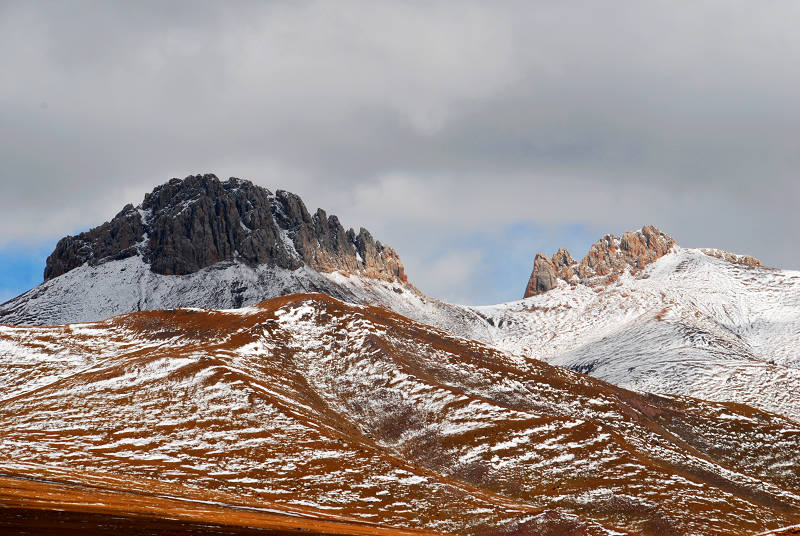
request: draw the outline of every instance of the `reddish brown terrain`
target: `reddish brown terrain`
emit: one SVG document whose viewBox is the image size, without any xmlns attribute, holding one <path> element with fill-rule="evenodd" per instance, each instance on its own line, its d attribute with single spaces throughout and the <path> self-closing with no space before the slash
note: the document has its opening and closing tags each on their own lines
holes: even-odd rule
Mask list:
<svg viewBox="0 0 800 536">
<path fill-rule="evenodd" d="M 780 528 L 773 531 L 768 531 L 757 536 L 787 536 L 800 535 L 800 525 L 795 525 L 793 526 Z"/>
<path fill-rule="evenodd" d="M 577 373 L 533 360 L 521 371 L 511 356 L 478 343 L 454 337 L 382 309 L 350 305 L 318 294 L 283 297 L 237 311 L 176 310 L 140 312 L 94 323 L 49 327 L 0 327 L 0 505 L 0 527 L 41 525 L 52 533 L 150 531 L 154 533 L 241 534 L 261 528 L 279 534 L 301 529 L 326 534 L 378 533 L 378 527 L 464 534 L 653 534 L 751 534 L 800 523 L 800 428 L 784 417 L 732 403 L 713 403 L 685 397 L 638 394 Z"/>
<path fill-rule="evenodd" d="M 422 536 L 435 534 L 431 532 L 385 528 L 352 520 L 325 519 L 319 512 L 270 507 L 266 504 L 254 509 L 218 501 L 223 497 L 154 481 L 130 482 L 96 475 L 70 474 L 30 466 L 26 472 L 20 474 L 8 473 L 0 476 L 0 533 L 77 535 L 82 534 L 116 534 L 125 533 L 148 534 L 248 535 L 267 534 L 279 536 L 301 534 L 355 536 L 366 535 L 401 536 Z M 224 497 L 230 502 L 236 498 Z"/>
</svg>

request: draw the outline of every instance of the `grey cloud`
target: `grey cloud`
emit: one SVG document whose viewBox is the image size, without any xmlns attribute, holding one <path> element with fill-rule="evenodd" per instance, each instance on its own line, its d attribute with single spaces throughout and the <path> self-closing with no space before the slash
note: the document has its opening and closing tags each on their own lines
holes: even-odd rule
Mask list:
<svg viewBox="0 0 800 536">
<path fill-rule="evenodd" d="M 604 2 L 457 3 L 293 2 L 46 3 L 5 2 L 0 10 L 0 157 L 3 161 L 0 242 L 47 239 L 99 223 L 167 178 L 203 171 L 246 177 L 272 188 L 289 188 L 313 205 L 338 213 L 345 223 L 367 226 L 387 242 L 418 247 L 405 233 L 427 222 L 446 233 L 499 228 L 522 220 L 547 225 L 577 223 L 616 232 L 654 222 L 686 244 L 721 247 L 758 255 L 768 264 L 800 268 L 800 249 L 794 247 L 800 192 L 795 174 L 800 154 L 800 110 L 795 103 L 800 85 L 800 36 L 793 27 L 800 10 L 795 2 Z M 409 266 L 409 272 L 435 272 L 454 259 L 478 257 L 469 247 L 432 266 Z M 417 251 L 399 251 L 407 259 L 426 258 Z"/>
</svg>

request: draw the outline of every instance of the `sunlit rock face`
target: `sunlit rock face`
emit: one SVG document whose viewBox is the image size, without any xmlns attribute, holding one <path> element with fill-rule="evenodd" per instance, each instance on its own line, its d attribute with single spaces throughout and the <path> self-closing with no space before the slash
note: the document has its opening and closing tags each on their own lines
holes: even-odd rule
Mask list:
<svg viewBox="0 0 800 536">
<path fill-rule="evenodd" d="M 620 237 L 608 234 L 591 246 L 590 250 L 580 263 L 574 261 L 567 250 L 562 248 L 550 259 L 540 252 L 535 257 L 533 270 L 523 297 L 529 297 L 546 292 L 557 286 L 559 280 L 574 284 L 580 283 L 591 285 L 606 284 L 616 281 L 621 274 L 628 272 L 636 274 L 652 263 L 672 250 L 676 243 L 671 237 L 653 226 L 644 226 L 641 230 L 625 233 Z"/>
</svg>

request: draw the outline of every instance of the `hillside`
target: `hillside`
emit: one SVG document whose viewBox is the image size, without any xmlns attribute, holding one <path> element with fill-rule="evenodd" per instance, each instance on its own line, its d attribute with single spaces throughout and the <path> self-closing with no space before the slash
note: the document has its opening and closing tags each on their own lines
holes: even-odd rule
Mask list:
<svg viewBox="0 0 800 536">
<path fill-rule="evenodd" d="M 627 273 L 611 284 L 595 286 L 563 284 L 545 293 L 512 303 L 470 309 L 482 316 L 489 326 L 475 325 L 474 337 L 520 356 L 520 364 L 532 357 L 583 372 L 627 388 L 649 392 L 684 394 L 714 400 L 738 401 L 783 414 L 800 423 L 800 373 L 800 272 L 753 267 L 712 256 L 700 250 L 677 247 L 635 275 Z"/>
<path fill-rule="evenodd" d="M 464 338 L 479 341 L 514 355 L 517 368 L 526 369 L 532 360 L 542 360 L 594 376 L 626 388 L 655 393 L 690 395 L 717 401 L 741 401 L 800 421 L 800 341 L 800 273 L 764 267 L 756 258 L 721 251 L 681 248 L 670 236 L 650 225 L 618 237 L 603 236 L 579 263 L 563 248 L 551 257 L 537 254 L 523 300 L 490 306 L 451 305 L 424 295 L 408 282 L 397 252 L 373 239 L 367 230 L 345 230 L 336 218 L 319 209 L 312 217 L 299 197 L 284 191 L 273 192 L 236 178 L 221 182 L 212 174 L 171 181 L 152 190 L 138 207 L 127 206 L 106 225 L 61 240 L 48 261 L 43 284 L 0 306 L 0 324 L 45 325 L 99 320 L 134 311 L 192 307 L 223 309 L 247 306 L 272 297 L 317 291 L 351 303 L 379 306 Z"/>
<path fill-rule="evenodd" d="M 800 272 L 763 267 L 751 257 L 713 250 L 682 248 L 667 236 L 657 256 L 645 251 L 648 261 L 639 264 L 640 255 L 619 255 L 609 263 L 613 268 L 597 276 L 598 258 L 603 259 L 610 237 L 603 237 L 582 262 L 586 268 L 579 277 L 579 264 L 573 261 L 573 277 L 548 279 L 547 290 L 542 289 L 519 301 L 487 306 L 450 305 L 414 292 L 377 292 L 357 278 L 330 274 L 342 287 L 347 286 L 361 303 L 374 303 L 458 336 L 491 345 L 512 355 L 516 367 L 523 369 L 539 360 L 585 373 L 623 387 L 644 392 L 687 395 L 717 401 L 738 401 L 800 421 L 800 338 Z M 535 282 L 538 274 L 535 268 L 531 279 Z M 627 258 L 630 264 L 617 260 Z"/>
<path fill-rule="evenodd" d="M 638 394 L 580 374 L 532 360 L 519 369 L 516 357 L 485 345 L 455 337 L 378 308 L 349 305 L 318 294 L 273 299 L 258 306 L 228 311 L 187 310 L 133 313 L 102 322 L 53 327 L 0 327 L 2 466 L 5 473 L 34 475 L 40 466 L 85 474 L 113 475 L 124 480 L 148 479 L 221 497 L 247 508 L 264 504 L 390 526 L 470 534 L 572 533 L 577 534 L 740 534 L 800 523 L 800 428 L 784 418 L 737 404 Z"/>
</svg>

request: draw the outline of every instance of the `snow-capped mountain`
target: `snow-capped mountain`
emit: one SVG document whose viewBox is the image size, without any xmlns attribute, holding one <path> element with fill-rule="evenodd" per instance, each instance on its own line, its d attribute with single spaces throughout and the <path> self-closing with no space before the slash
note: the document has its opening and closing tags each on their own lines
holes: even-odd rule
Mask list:
<svg viewBox="0 0 800 536">
<path fill-rule="evenodd" d="M 319 209 L 312 217 L 298 197 L 284 191 L 271 192 L 246 181 L 203 175 L 167 182 L 99 227 L 61 240 L 47 262 L 44 283 L 0 307 L 0 368 L 0 485 L 0 506 L 49 499 L 52 512 L 77 508 L 62 495 L 79 493 L 104 515 L 116 517 L 128 499 L 92 495 L 98 488 L 137 497 L 143 512 L 176 501 L 197 506 L 187 515 L 200 524 L 226 518 L 231 511 L 250 511 L 249 526 L 290 527 L 292 519 L 332 522 L 330 534 L 364 534 L 380 526 L 469 534 L 744 534 L 800 523 L 800 272 L 767 268 L 754 258 L 715 250 L 686 249 L 655 227 L 600 239 L 579 263 L 563 248 L 551 257 L 538 254 L 522 300 L 490 306 L 454 305 L 427 297 L 407 281 L 399 255 L 364 231 L 345 230 L 336 218 Z"/>
<path fill-rule="evenodd" d="M 596 243 L 580 263 L 572 261 L 568 251 L 560 249 L 552 259 L 538 254 L 524 300 L 489 306 L 456 306 L 410 293 L 398 295 L 382 293 L 375 303 L 462 337 L 477 340 L 509 352 L 521 369 L 536 359 L 582 372 L 624 387 L 645 392 L 680 394 L 709 400 L 742 402 L 800 420 L 800 272 L 767 268 L 752 257 L 717 250 L 683 248 L 656 228 L 649 227 L 618 237 L 606 236 Z"/>
<path fill-rule="evenodd" d="M 368 230 L 345 230 L 336 216 L 329 216 L 320 208 L 312 217 L 299 197 L 281 189 L 275 193 L 235 177 L 224 182 L 209 174 L 172 180 L 154 189 L 139 206 L 127 205 L 112 220 L 85 233 L 61 239 L 47 261 L 43 284 L 0 306 L 0 324 L 47 325 L 97 320 L 134 311 L 183 307 L 232 308 L 254 304 L 270 297 L 300 292 L 321 292 L 345 299 L 357 299 L 325 275 L 334 272 L 364 278 L 366 286 L 379 281 L 401 285 L 406 281 L 403 265 L 395 251 L 373 239 Z"/>
<path fill-rule="evenodd" d="M 269 512 L 463 534 L 708 535 L 752 533 L 800 522 L 800 429 L 789 419 L 739 404 L 706 402 L 685 397 L 648 395 L 629 391 L 579 373 L 530 359 L 521 369 L 517 357 L 478 342 L 462 339 L 379 308 L 350 305 L 319 294 L 276 298 L 254 307 L 223 311 L 184 310 L 133 313 L 101 322 L 51 327 L 0 326 L 0 473 L 40 481 L 135 492 L 140 496 L 249 511 L 268 508 Z M 14 497 L 24 505 L 30 496 Z"/>
<path fill-rule="evenodd" d="M 505 350 L 516 356 L 520 368 L 536 358 L 582 372 L 624 387 L 647 392 L 679 394 L 720 401 L 738 401 L 800 420 L 800 272 L 766 268 L 750 257 L 713 250 L 681 248 L 668 239 L 669 249 L 641 264 L 619 265 L 601 275 L 593 274 L 554 279 L 552 287 L 517 302 L 481 307 L 463 307 L 457 323 L 444 306 L 436 310 L 402 307 L 402 314 Z M 609 238 L 605 236 L 591 251 L 609 247 Z M 621 240 L 612 238 L 611 244 L 618 253 Z"/>
<path fill-rule="evenodd" d="M 301 292 L 319 292 L 353 303 L 377 305 L 457 335 L 495 346 L 516 356 L 518 368 L 539 359 L 583 372 L 627 388 L 657 393 L 673 393 L 720 401 L 741 401 L 800 421 L 800 322 L 800 273 L 768 268 L 752 257 L 719 251 L 681 248 L 670 236 L 653 227 L 600 239 L 579 263 L 563 248 L 551 257 L 538 254 L 522 301 L 490 306 L 451 305 L 423 295 L 407 282 L 401 260 L 395 251 L 373 240 L 368 231 L 345 231 L 335 216 L 327 216 L 321 209 L 312 217 L 298 197 L 284 191 L 272 192 L 236 178 L 221 183 L 213 174 L 173 180 L 153 190 L 138 207 L 127 206 L 111 221 L 86 233 L 62 239 L 48 260 L 44 283 L 0 307 L 0 323 L 38 325 L 98 320 L 133 311 L 192 307 L 224 309 L 251 305 L 272 297 Z"/>
<path fill-rule="evenodd" d="M 474 308 L 492 324 L 487 341 L 527 358 L 534 357 L 586 373 L 629 388 L 651 392 L 684 394 L 708 399 L 739 401 L 800 420 L 800 272 L 776 270 L 733 262 L 701 250 L 676 247 L 637 274 L 627 272 L 612 284 L 596 286 L 560 284 L 557 288 L 521 301 L 492 307 Z"/>
</svg>

